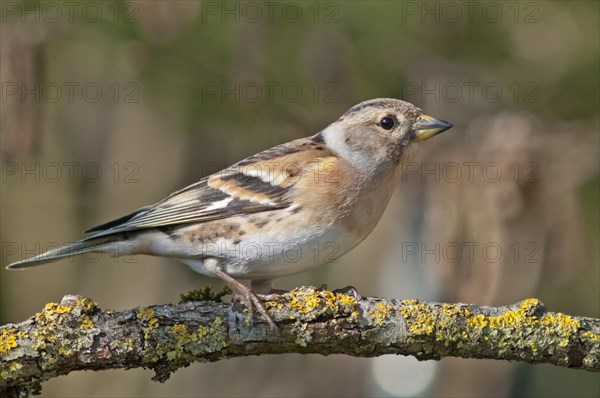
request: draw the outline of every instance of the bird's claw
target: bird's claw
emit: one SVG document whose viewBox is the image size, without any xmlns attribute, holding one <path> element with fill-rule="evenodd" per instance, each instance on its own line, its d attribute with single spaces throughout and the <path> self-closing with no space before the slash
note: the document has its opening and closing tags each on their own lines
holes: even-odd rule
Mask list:
<svg viewBox="0 0 600 398">
<path fill-rule="evenodd" d="M 261 301 L 261 298 L 265 299 L 265 297 L 270 295 L 263 295 L 259 298 L 260 297 L 249 289 L 239 293 L 237 293 L 233 296 L 232 301 L 237 302 L 244 300 L 248 313 L 249 326 L 252 328 L 254 324 L 254 313 L 255 307 L 266 322 L 274 329 L 278 329 L 278 326 L 269 314 Z"/>
<path fill-rule="evenodd" d="M 349 285 L 343 288 L 333 290 L 333 293 L 337 293 L 347 295 L 349 294 L 357 301 L 361 299 L 361 297 L 357 289 L 353 286 Z"/>
</svg>

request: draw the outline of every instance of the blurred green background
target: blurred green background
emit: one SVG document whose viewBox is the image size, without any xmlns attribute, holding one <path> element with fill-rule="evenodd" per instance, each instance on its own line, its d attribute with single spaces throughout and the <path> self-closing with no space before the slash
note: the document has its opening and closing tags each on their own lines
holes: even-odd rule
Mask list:
<svg viewBox="0 0 600 398">
<path fill-rule="evenodd" d="M 0 323 L 21 321 L 68 293 L 92 297 L 103 308 L 122 309 L 177 301 L 180 293 L 219 281 L 200 276 L 173 260 L 144 257 L 129 259 L 81 258 L 20 272 L 6 272 L 4 265 L 53 246 L 78 239 L 83 229 L 155 202 L 179 188 L 264 148 L 318 132 L 356 102 L 378 97 L 394 97 L 413 102 L 428 114 L 453 122 L 456 127 L 425 144 L 409 165 L 383 219 L 367 241 L 338 261 L 311 272 L 278 280 L 274 285 L 285 290 L 300 285 L 356 286 L 363 295 L 502 305 L 537 296 L 552 310 L 600 318 L 599 181 L 599 3 L 595 1 L 455 2 L 418 1 L 268 2 L 156 1 L 1 2 L 1 150 L 2 158 Z M 448 359 L 433 363 L 392 356 L 372 359 L 287 355 L 244 358 L 191 366 L 174 374 L 165 385 L 150 382 L 151 372 L 142 370 L 74 373 L 43 384 L 43 397 L 238 396 L 436 396 L 443 397 L 600 396 L 600 375 L 565 369 L 491 361 Z"/>
</svg>

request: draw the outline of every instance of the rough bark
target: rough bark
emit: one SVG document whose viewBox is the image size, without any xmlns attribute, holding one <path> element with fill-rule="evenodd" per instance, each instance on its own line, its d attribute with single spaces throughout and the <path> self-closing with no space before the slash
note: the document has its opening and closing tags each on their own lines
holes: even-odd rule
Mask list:
<svg viewBox="0 0 600 398">
<path fill-rule="evenodd" d="M 530 299 L 505 307 L 484 307 L 462 304 L 451 304 L 363 297 L 305 287 L 281 295 L 265 304 L 279 326 L 278 330 L 271 329 L 258 315 L 251 326 L 244 306 L 240 304 L 226 304 L 213 301 L 198 301 L 138 308 L 119 312 L 100 309 L 92 300 L 76 296 L 65 296 L 60 304 L 50 303 L 40 312 L 22 323 L 0 326 L 0 391 L 3 396 L 26 396 L 40 391 L 42 381 L 78 370 L 126 369 L 140 367 L 154 369 L 154 380 L 164 382 L 172 372 L 193 362 L 215 361 L 238 356 L 291 353 L 344 354 L 365 357 L 393 354 L 411 355 L 421 360 L 449 357 L 482 358 L 540 363 L 600 372 L 600 320 L 549 312 L 538 299 Z"/>
</svg>

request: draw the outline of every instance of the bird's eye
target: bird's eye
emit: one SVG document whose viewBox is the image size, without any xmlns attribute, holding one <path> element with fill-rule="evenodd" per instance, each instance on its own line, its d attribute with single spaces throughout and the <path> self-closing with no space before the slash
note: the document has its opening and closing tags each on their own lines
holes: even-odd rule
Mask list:
<svg viewBox="0 0 600 398">
<path fill-rule="evenodd" d="M 385 130 L 391 130 L 395 125 L 395 120 L 391 117 L 387 116 L 383 118 L 382 118 L 378 124 Z"/>
</svg>

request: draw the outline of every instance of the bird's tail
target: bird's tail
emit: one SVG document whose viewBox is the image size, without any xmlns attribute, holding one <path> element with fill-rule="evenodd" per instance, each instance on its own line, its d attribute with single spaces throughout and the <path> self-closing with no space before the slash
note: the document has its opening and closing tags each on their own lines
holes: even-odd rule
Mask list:
<svg viewBox="0 0 600 398">
<path fill-rule="evenodd" d="M 57 248 L 49 250 L 32 258 L 21 260 L 10 264 L 5 268 L 10 269 L 21 269 L 35 266 L 65 258 L 92 252 L 108 253 L 114 256 L 120 256 L 128 253 L 117 253 L 121 245 L 118 243 L 123 243 L 123 239 L 118 235 L 110 235 L 96 238 L 92 237 Z"/>
</svg>

